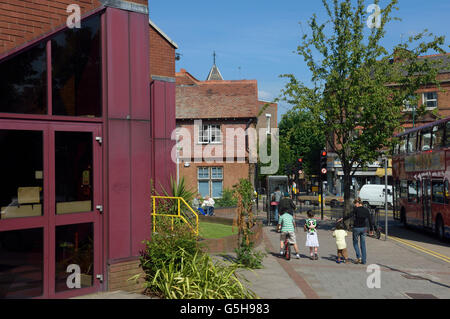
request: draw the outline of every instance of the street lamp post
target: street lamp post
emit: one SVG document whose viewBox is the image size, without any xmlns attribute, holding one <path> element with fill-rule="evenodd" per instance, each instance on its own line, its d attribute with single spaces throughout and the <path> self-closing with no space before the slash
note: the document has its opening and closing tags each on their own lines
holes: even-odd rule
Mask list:
<svg viewBox="0 0 450 319">
<path fill-rule="evenodd" d="M 388 234 L 388 177 L 387 173 L 388 163 L 388 159 L 386 156 L 384 159 L 385 178 L 385 241 L 387 240 Z"/>
</svg>

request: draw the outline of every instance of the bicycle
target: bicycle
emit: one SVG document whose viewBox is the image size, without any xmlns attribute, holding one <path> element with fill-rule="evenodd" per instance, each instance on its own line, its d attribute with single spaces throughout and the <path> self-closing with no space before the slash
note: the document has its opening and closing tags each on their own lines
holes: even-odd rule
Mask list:
<svg viewBox="0 0 450 319">
<path fill-rule="evenodd" d="M 289 241 L 290 237 L 289 233 L 286 233 L 284 244 L 284 249 L 283 247 L 284 255 L 285 259 L 289 261 L 291 257 L 291 245 L 292 245 Z"/>
</svg>

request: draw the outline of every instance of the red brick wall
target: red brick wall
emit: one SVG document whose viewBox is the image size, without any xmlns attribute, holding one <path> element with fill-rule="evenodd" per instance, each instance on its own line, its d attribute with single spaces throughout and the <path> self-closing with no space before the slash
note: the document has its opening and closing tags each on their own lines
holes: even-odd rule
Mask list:
<svg viewBox="0 0 450 319">
<path fill-rule="evenodd" d="M 100 0 L 13 0 L 0 0 L 0 55 L 25 44 L 37 38 L 65 25 L 68 17 L 71 14 L 66 12 L 67 8 L 70 4 L 79 4 L 82 16 L 102 6 Z M 148 0 L 127 0 L 130 2 L 147 5 Z"/>
<path fill-rule="evenodd" d="M 173 79 L 175 76 L 175 48 L 159 33 L 150 25 L 150 74 L 154 76 L 172 77 Z"/>
<path fill-rule="evenodd" d="M 97 0 L 84 0 L 80 1 L 68 0 L 54 0 L 14 1 L 8 1 L 2 0 L 0 3 L 0 55 L 20 46 L 65 24 L 69 15 L 66 11 L 68 5 L 76 3 L 80 6 L 82 16 L 86 13 L 100 7 L 101 3 Z"/>
<path fill-rule="evenodd" d="M 258 118 L 258 122 L 256 127 L 259 132 L 260 127 L 264 129 L 267 128 L 267 123 L 266 114 L 271 114 L 270 124 L 271 128 L 277 128 L 277 103 L 270 103 L 263 101 L 258 101 L 258 113 L 261 112 L 262 108 L 266 105 L 264 104 L 269 104 L 269 105 L 261 114 Z"/>
</svg>

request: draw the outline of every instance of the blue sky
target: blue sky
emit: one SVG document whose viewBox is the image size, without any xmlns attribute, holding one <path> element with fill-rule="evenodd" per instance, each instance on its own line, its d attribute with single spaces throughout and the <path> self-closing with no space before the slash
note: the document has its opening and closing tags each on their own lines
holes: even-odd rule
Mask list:
<svg viewBox="0 0 450 319">
<path fill-rule="evenodd" d="M 326 17 L 321 0 L 281 0 L 277 1 L 261 0 L 229 0 L 225 1 L 207 0 L 181 1 L 149 0 L 150 19 L 180 46 L 177 52 L 183 56 L 176 64 L 176 72 L 183 68 L 200 80 L 205 80 L 213 62 L 213 50 L 217 55 L 216 62 L 225 80 L 250 79 L 258 80 L 259 99 L 271 100 L 279 95 L 286 81 L 278 76 L 290 72 L 305 83 L 309 84 L 310 74 L 303 59 L 294 52 L 299 43 L 302 32 L 308 32 L 307 22 L 315 12 L 322 22 Z M 402 33 L 404 38 L 427 29 L 434 34 L 446 36 L 446 49 L 450 43 L 450 0 L 399 0 L 399 11 L 395 11 L 395 15 L 403 21 L 392 21 L 388 26 L 386 35 L 382 43 L 388 49 L 401 41 Z M 290 106 L 283 104 L 279 106 L 279 120 Z M 389 1 L 381 0 L 379 5 L 383 8 Z M 373 2 L 368 0 L 367 5 Z"/>
</svg>

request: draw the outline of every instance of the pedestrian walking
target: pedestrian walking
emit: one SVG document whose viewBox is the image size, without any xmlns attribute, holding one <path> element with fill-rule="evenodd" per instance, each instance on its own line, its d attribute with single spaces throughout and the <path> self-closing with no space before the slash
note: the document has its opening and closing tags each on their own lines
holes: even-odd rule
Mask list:
<svg viewBox="0 0 450 319">
<path fill-rule="evenodd" d="M 347 263 L 348 256 L 347 252 L 346 237 L 348 235 L 344 228 L 344 225 L 340 221 L 336 226 L 336 231 L 335 229 L 332 235 L 336 240 L 337 252 L 337 257 L 336 261 L 337 263 L 341 263 L 341 258 L 343 258 L 343 263 Z"/>
<path fill-rule="evenodd" d="M 356 255 L 357 260 L 356 263 L 362 264 L 366 264 L 367 258 L 366 244 L 365 242 L 367 229 L 366 225 L 366 221 L 368 220 L 370 229 L 373 229 L 372 221 L 370 217 L 370 213 L 368 209 L 364 207 L 360 198 L 356 198 L 354 202 L 354 208 L 351 215 L 345 217 L 338 220 L 338 222 L 347 220 L 353 217 L 353 227 L 352 231 L 353 235 L 352 237 L 353 241 L 353 245 Z M 370 231 L 369 235 L 372 235 L 372 231 Z M 358 241 L 360 245 L 358 247 Z"/>
<path fill-rule="evenodd" d="M 307 232 L 306 238 L 306 242 L 305 246 L 310 248 L 310 256 L 311 260 L 318 260 L 318 250 L 319 244 L 317 232 L 317 219 L 314 218 L 314 214 L 311 210 L 307 210 L 307 217 L 308 217 L 305 222 L 304 229 L 305 232 Z"/>
<path fill-rule="evenodd" d="M 282 194 L 279 187 L 277 187 L 276 186 L 275 191 L 272 195 L 272 200 L 271 204 L 274 210 L 274 220 L 276 224 L 278 224 L 279 212 L 279 207 L 278 207 L 282 197 Z"/>
</svg>

